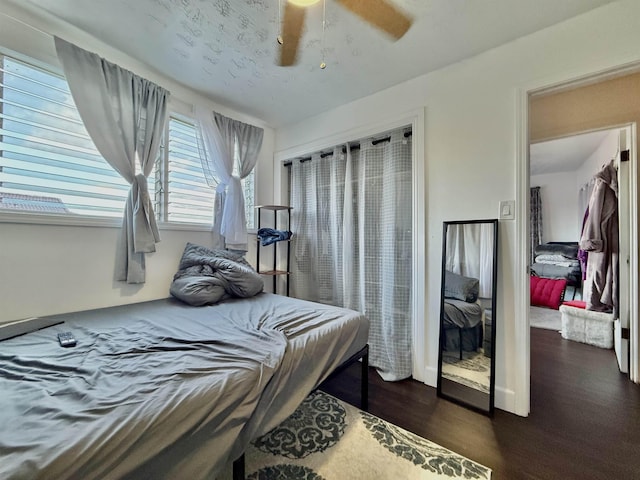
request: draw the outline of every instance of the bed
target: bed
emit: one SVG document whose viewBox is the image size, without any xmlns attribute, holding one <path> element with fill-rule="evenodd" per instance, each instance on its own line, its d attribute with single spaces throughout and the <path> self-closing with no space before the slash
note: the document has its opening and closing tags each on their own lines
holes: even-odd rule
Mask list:
<svg viewBox="0 0 640 480">
<path fill-rule="evenodd" d="M 457 351 L 461 360 L 463 357 L 463 351 L 476 351 L 483 346 L 483 309 L 478 298 L 479 288 L 479 279 L 456 274 L 445 270 L 445 277 L 443 297 L 443 306 L 442 319 L 444 328 L 443 330 L 442 347 L 444 351 Z"/>
<path fill-rule="evenodd" d="M 457 351 L 461 360 L 464 351 L 477 351 L 482 345 L 483 341 L 482 322 L 483 315 L 482 307 L 477 303 L 472 303 L 464 301 L 452 299 L 444 299 L 444 317 L 445 335 L 443 347 L 445 351 Z"/>
<path fill-rule="evenodd" d="M 532 275 L 543 278 L 556 279 L 562 279 L 566 280 L 566 286 L 573 286 L 573 296 L 575 297 L 576 290 L 581 287 L 582 281 L 582 270 L 578 256 L 578 242 L 549 242 L 537 246 L 534 251 L 534 261 L 530 268 Z"/>
<path fill-rule="evenodd" d="M 261 292 L 249 298 L 229 298 L 211 306 L 193 307 L 174 298 L 50 317 L 65 323 L 3 341 L 0 353 L 0 425 L 0 478 L 188 478 L 192 480 L 214 477 L 226 465 L 241 456 L 249 441 L 273 428 L 293 412 L 303 399 L 340 365 L 367 350 L 368 320 L 357 312 Z M 79 343 L 73 348 L 60 348 L 55 334 L 71 330 Z"/>
</svg>

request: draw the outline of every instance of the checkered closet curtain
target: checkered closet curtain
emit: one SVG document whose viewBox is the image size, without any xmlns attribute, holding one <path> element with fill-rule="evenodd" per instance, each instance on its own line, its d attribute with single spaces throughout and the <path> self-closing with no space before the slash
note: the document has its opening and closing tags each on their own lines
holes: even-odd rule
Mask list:
<svg viewBox="0 0 640 480">
<path fill-rule="evenodd" d="M 403 129 L 392 133 L 390 141 L 372 145 L 371 139 L 360 141 L 361 149 L 343 152 L 343 146 L 335 147 L 333 155 L 323 158 L 315 153 L 310 161 L 293 160 L 291 169 L 291 193 L 293 244 L 291 287 L 292 296 L 313 301 L 345 307 L 363 312 L 370 320 L 370 362 L 385 380 L 398 380 L 409 377 L 412 373 L 411 346 L 412 199 L 412 154 L 411 139 L 403 136 Z"/>
</svg>

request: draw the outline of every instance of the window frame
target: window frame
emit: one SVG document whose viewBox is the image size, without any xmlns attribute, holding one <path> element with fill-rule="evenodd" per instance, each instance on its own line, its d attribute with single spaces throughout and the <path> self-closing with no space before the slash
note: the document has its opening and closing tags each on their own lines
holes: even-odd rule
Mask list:
<svg viewBox="0 0 640 480">
<path fill-rule="evenodd" d="M 192 231 L 211 231 L 212 223 L 171 222 L 167 220 L 167 208 L 169 199 L 168 178 L 169 151 L 168 147 L 169 133 L 169 123 L 172 118 L 191 125 L 195 125 L 195 119 L 171 109 L 172 98 L 170 100 L 163 132 L 163 136 L 159 159 L 156 165 L 161 167 L 156 172 L 156 186 L 160 185 L 160 190 L 156 189 L 154 201 L 154 210 L 158 207 L 155 213 L 159 230 Z M 59 213 L 48 213 L 0 209 L 0 223 L 87 227 L 119 228 L 122 224 L 122 217 L 108 217 L 96 215 L 70 215 Z M 0 47 L 0 55 L 6 56 L 34 67 L 56 76 L 63 75 L 60 69 L 37 60 L 7 49 Z M 252 172 L 254 176 L 253 189 L 253 199 L 255 197 L 258 174 L 256 169 Z M 248 227 L 249 232 L 255 229 Z"/>
</svg>

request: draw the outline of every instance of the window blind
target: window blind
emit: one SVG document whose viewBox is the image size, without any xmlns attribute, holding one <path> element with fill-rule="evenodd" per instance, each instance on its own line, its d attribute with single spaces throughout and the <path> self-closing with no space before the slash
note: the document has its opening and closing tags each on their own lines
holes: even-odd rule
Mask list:
<svg viewBox="0 0 640 480">
<path fill-rule="evenodd" d="M 0 212 L 17 211 L 70 216 L 82 216 L 121 217 L 129 188 L 128 184 L 102 157 L 95 147 L 82 122 L 64 77 L 14 58 L 0 54 Z M 189 122 L 170 117 L 161 152 L 148 181 L 149 194 L 155 199 L 156 216 L 162 221 L 212 225 L 214 189 L 208 186 L 204 177 L 198 150 L 195 126 Z M 243 183 L 248 224 L 250 229 L 254 222 L 254 177 L 253 172 Z"/>
<path fill-rule="evenodd" d="M 212 224 L 215 190 L 207 185 L 203 172 L 197 144 L 196 130 L 195 126 L 172 117 L 169 121 L 168 161 L 168 192 L 167 221 L 172 222 L 184 222 L 208 224 Z"/>
<path fill-rule="evenodd" d="M 80 118 L 64 78 L 7 56 L 0 56 L 0 209 L 8 210 L 35 211 L 43 213 L 121 217 L 129 187 L 128 183 L 113 170 L 97 151 Z"/>
</svg>

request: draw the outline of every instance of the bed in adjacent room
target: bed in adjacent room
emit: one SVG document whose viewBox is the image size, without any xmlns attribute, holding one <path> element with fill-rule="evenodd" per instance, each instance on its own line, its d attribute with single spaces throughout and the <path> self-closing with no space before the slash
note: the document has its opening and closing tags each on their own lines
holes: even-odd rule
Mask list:
<svg viewBox="0 0 640 480">
<path fill-rule="evenodd" d="M 573 287 L 572 299 L 576 297 L 576 292 L 581 288 L 582 282 L 582 270 L 580 262 L 578 258 L 579 248 L 577 242 L 549 242 L 537 246 L 534 251 L 534 260 L 530 268 L 533 275 L 541 278 L 556 279 L 564 279 L 566 282 L 566 286 Z"/>
<path fill-rule="evenodd" d="M 249 441 L 273 428 L 294 411 L 304 398 L 344 361 L 357 355 L 367 345 L 368 323 L 365 317 L 353 311 L 260 292 L 249 298 L 229 298 L 214 305 L 193 307 L 173 298 L 51 317 L 64 323 L 3 341 L 0 353 L 0 423 L 3 427 L 0 442 L 0 478 L 190 478 L 212 478 L 221 468 L 241 455 Z M 78 344 L 71 348 L 62 348 L 55 335 L 64 331 L 72 331 Z"/>
</svg>

